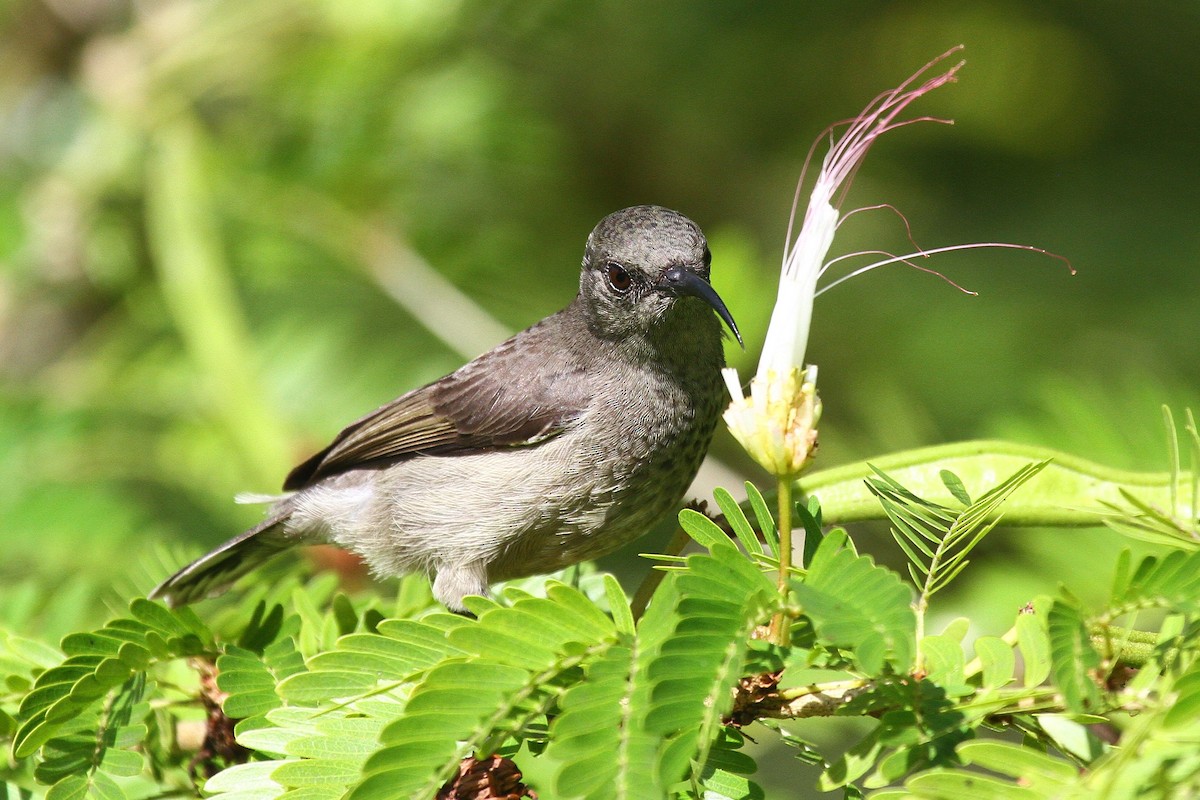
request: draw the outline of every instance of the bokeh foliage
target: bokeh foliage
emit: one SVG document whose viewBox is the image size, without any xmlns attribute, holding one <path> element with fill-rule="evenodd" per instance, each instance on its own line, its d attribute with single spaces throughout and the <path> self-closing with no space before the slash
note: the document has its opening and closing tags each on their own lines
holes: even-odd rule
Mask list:
<svg viewBox="0 0 1200 800">
<path fill-rule="evenodd" d="M 1159 404 L 1197 405 L 1200 171 L 1195 140 L 1200 19 L 1181 3 L 865 2 L 830 5 L 398 0 L 164 0 L 11 0 L 0 7 L 0 512 L 0 624 L 49 639 L 107 618 L 99 598 L 142 592 L 184 557 L 254 522 L 254 512 L 229 503 L 235 491 L 273 491 L 287 468 L 365 410 L 443 372 L 566 302 L 585 234 L 602 214 L 629 204 L 657 201 L 695 217 L 712 239 L 715 281 L 745 331 L 751 352 L 728 355 L 745 368 L 765 328 L 790 197 L 805 152 L 821 130 L 953 43 L 968 45 L 961 84 L 929 99 L 923 111 L 956 119 L 956 127 L 917 126 L 879 147 L 848 200 L 853 205 L 893 202 L 906 212 L 921 245 L 997 239 L 1037 244 L 1068 256 L 1080 272 L 1071 279 L 1053 263 L 1007 253 L 949 256 L 936 265 L 982 295 L 967 299 L 923 275 L 893 267 L 821 298 L 809 356 L 822 367 L 822 467 L 913 446 L 988 435 L 1058 448 L 1120 467 L 1164 469 Z M 1118 542 L 1106 531 L 1025 531 L 991 536 L 961 589 L 1015 609 L 1058 579 L 1106 574 Z M 858 215 L 839 233 L 838 250 L 907 247 L 903 226 L 892 214 Z M 751 468 L 722 437 L 714 454 L 754 478 Z M 860 545 L 898 563 L 895 546 L 882 534 Z"/>
</svg>

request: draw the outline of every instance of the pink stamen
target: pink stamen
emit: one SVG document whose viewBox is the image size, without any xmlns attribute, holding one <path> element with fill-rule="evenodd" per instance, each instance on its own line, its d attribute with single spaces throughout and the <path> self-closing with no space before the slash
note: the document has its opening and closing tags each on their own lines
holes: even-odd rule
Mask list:
<svg viewBox="0 0 1200 800">
<path fill-rule="evenodd" d="M 902 263 L 920 271 L 934 275 L 963 293 L 972 296 L 978 296 L 978 292 L 967 289 L 937 270 L 919 265 L 910 259 L 919 256 L 928 257 L 929 253 L 922 250 L 916 253 L 899 256 L 885 250 L 865 250 L 841 256 L 830 261 L 821 269 L 822 275 L 834 264 L 860 256 L 867 255 L 881 255 L 889 257 L 885 261 L 877 262 L 857 270 L 821 288 L 814 293 L 814 297 L 818 296 L 828 289 L 844 281 L 877 267 L 893 263 Z"/>
<path fill-rule="evenodd" d="M 920 122 L 954 124 L 949 120 L 927 115 L 904 119 L 900 117 L 914 101 L 937 88 L 955 81 L 962 60 L 930 78 L 929 71 L 962 49 L 959 45 L 936 57 L 894 89 L 876 96 L 859 116 L 831 125 L 809 148 L 794 195 L 787 230 L 779 295 L 766 335 L 756 379 L 764 379 L 774 371 L 779 374 L 802 365 L 811 321 L 812 301 L 818 295 L 852 277 L 889 264 L 901 263 L 935 276 L 964 293 L 975 294 L 941 273 L 915 262 L 939 253 L 984 248 L 1020 249 L 1050 256 L 1065 262 L 1073 275 L 1074 269 L 1065 258 L 1033 246 L 1005 243 L 976 243 L 924 249 L 915 240 L 907 218 L 891 204 L 879 204 L 870 208 L 891 210 L 900 217 L 915 251 L 901 256 L 882 250 L 872 250 L 825 261 L 841 221 L 869 208 L 856 209 L 842 216 L 839 209 L 857 172 L 875 141 L 888 132 Z M 817 291 L 818 280 L 834 265 L 866 253 L 885 257 L 839 278 Z M 797 218 L 811 167 L 820 144 L 828 146 L 808 193 L 808 201 L 799 224 Z"/>
<path fill-rule="evenodd" d="M 881 203 L 874 205 L 861 207 L 853 210 L 842 215 L 838 222 L 838 229 L 848 219 L 861 212 L 866 212 L 876 210 L 889 210 L 893 212 L 901 219 L 905 226 L 907 238 L 917 252 L 924 254 L 923 248 L 916 241 L 912 233 L 910 224 L 906 216 L 896 207 L 889 203 Z M 827 263 L 821 272 L 830 265 Z"/>
<path fill-rule="evenodd" d="M 822 267 L 822 273 L 831 266 L 847 259 L 866 254 L 881 254 L 889 257 L 857 269 L 817 290 L 814 296 L 818 296 L 845 281 L 876 268 L 896 263 L 904 263 L 922 271 L 935 275 L 966 294 L 977 296 L 976 292 L 966 289 L 939 272 L 913 263 L 910 259 L 921 257 L 926 257 L 945 252 L 989 248 L 1024 250 L 1053 258 L 1064 263 L 1072 276 L 1077 272 L 1067 257 L 1031 245 L 997 242 L 984 242 L 944 246 L 896 257 L 883 251 L 869 250 L 845 255 L 831 260 Z"/>
<path fill-rule="evenodd" d="M 963 48 L 960 44 L 932 60 L 897 87 L 874 98 L 859 117 L 833 124 L 813 144 L 806 156 L 792 205 L 785 245 L 785 262 L 794 248 L 793 231 L 806 177 L 818 144 L 828 135 L 831 145 L 822 162 L 822 167 L 812 191 L 812 197 L 805 213 L 805 222 L 813 212 L 814 202 L 823 199 L 836 208 L 842 202 L 855 174 L 875 140 L 887 132 L 918 122 L 936 122 L 940 124 L 953 124 L 948 120 L 926 116 L 896 122 L 896 118 L 916 99 L 941 86 L 956 80 L 956 73 L 965 63 L 960 61 L 945 72 L 928 79 L 915 88 L 909 88 L 927 71 Z M 835 139 L 835 132 L 844 125 L 847 129 Z"/>
</svg>

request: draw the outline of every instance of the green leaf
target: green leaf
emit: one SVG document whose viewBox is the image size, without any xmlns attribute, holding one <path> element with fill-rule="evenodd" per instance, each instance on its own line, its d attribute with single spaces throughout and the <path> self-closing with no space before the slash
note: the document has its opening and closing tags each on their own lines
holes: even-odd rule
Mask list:
<svg viewBox="0 0 1200 800">
<path fill-rule="evenodd" d="M 308 786 L 301 788 L 291 789 L 280 796 L 280 800 L 340 800 L 344 793 L 339 787 Z"/>
<path fill-rule="evenodd" d="M 1151 556 L 1144 559 L 1139 563 L 1127 586 L 1122 587 L 1118 582 L 1114 583 L 1114 595 L 1119 591 L 1120 595 L 1110 612 L 1114 615 L 1152 607 L 1164 607 L 1179 612 L 1194 614 L 1200 612 L 1200 551 L 1186 553 L 1180 550 L 1174 550 L 1159 558 Z M 1121 573 L 1118 569 L 1118 581 Z"/>
<path fill-rule="evenodd" d="M 971 498 L 962 481 L 956 474 L 949 470 L 944 469 L 939 471 L 939 476 L 943 484 L 951 494 L 957 500 L 965 506 L 971 506 Z"/>
<path fill-rule="evenodd" d="M 619 633 L 630 636 L 634 635 L 635 625 L 628 599 L 622 587 L 615 577 L 605 572 L 604 579 L 604 585 L 606 597 L 615 628 Z"/>
<path fill-rule="evenodd" d="M 118 658 L 128 667 L 132 670 L 145 670 L 152 662 L 154 658 L 150 650 L 143 645 L 133 642 L 125 642 L 118 650 Z"/>
<path fill-rule="evenodd" d="M 745 485 L 748 501 L 752 509 L 766 545 L 765 550 L 772 558 L 778 559 L 779 545 L 778 531 L 770 510 L 762 494 L 754 484 L 746 481 Z"/>
<path fill-rule="evenodd" d="M 145 759 L 142 753 L 124 749 L 108 748 L 100 765 L 100 769 L 104 772 L 117 777 L 133 777 L 141 774 L 145 767 Z"/>
<path fill-rule="evenodd" d="M 290 703 L 320 705 L 323 701 L 348 700 L 366 694 L 379 687 L 378 672 L 373 673 L 367 670 L 368 664 L 356 664 L 362 671 L 337 670 L 326 668 L 304 672 L 293 675 L 281 682 L 277 689 L 278 693 Z"/>
<path fill-rule="evenodd" d="M 372 724 L 365 729 L 354 729 L 338 731 L 327 725 L 320 725 L 319 735 L 298 737 L 285 744 L 284 752 L 289 755 L 312 759 L 319 759 L 344 762 L 353 762 L 358 768 L 377 748 L 377 739 L 382 727 L 371 720 Z"/>
<path fill-rule="evenodd" d="M 325 758 L 316 758 L 282 763 L 270 776 L 273 780 L 289 787 L 325 786 L 343 789 L 358 778 L 360 773 L 360 765 L 357 760 L 340 760 Z"/>
<path fill-rule="evenodd" d="M 287 761 L 274 760 L 253 762 L 232 766 L 220 772 L 205 783 L 205 791 L 217 798 L 227 797 L 232 800 L 273 800 L 283 795 L 284 787 L 271 779 L 272 773 Z"/>
<path fill-rule="evenodd" d="M 982 687 L 986 689 L 997 689 L 1005 687 L 1013 680 L 1015 669 L 1015 655 L 1012 647 L 999 637 L 989 636 L 981 636 L 974 641 L 974 649 L 982 668 Z"/>
<path fill-rule="evenodd" d="M 82 775 L 70 775 L 57 783 L 46 793 L 46 800 L 83 800 L 87 797 L 90 786 L 88 778 Z"/>
<path fill-rule="evenodd" d="M 721 769 L 713 769 L 705 774 L 700 781 L 705 800 L 765 800 L 765 794 L 760 786 L 747 778 Z"/>
<path fill-rule="evenodd" d="M 1090 636 L 1078 609 L 1057 599 L 1049 611 L 1048 624 L 1054 685 L 1061 691 L 1065 705 L 1069 710 L 1082 713 L 1097 711 L 1101 708 L 1101 698 L 1093 673 L 1100 668 L 1101 659 L 1091 642 Z"/>
<path fill-rule="evenodd" d="M 7 649 L 19 658 L 43 669 L 48 669 L 57 665 L 63 660 L 64 654 L 57 649 L 49 645 L 38 641 L 0 632 L 0 636 Z"/>
<path fill-rule="evenodd" d="M 648 705 L 650 685 L 645 678 L 638 652 L 628 647 L 615 645 L 589 666 L 584 680 L 576 683 L 564 693 L 559 703 L 560 711 L 551 728 L 551 741 L 547 754 L 562 765 L 555 779 L 556 796 L 564 798 L 585 798 L 603 800 L 612 797 L 660 796 L 661 791 L 653 768 L 658 740 L 644 729 L 644 716 Z"/>
<path fill-rule="evenodd" d="M 1049 676 L 1052 668 L 1051 649 L 1045 618 L 1034 610 L 1027 613 L 1023 611 L 1018 614 L 1015 625 L 1017 631 L 1018 647 L 1021 652 L 1024 670 L 1024 687 L 1040 686 Z"/>
<path fill-rule="evenodd" d="M 444 632 L 456 657 L 440 661 L 417 682 L 400 717 L 385 725 L 379 738 L 383 746 L 367 758 L 362 768 L 363 780 L 350 791 L 353 798 L 392 796 L 431 796 L 454 772 L 463 756 L 486 740 L 503 741 L 497 731 L 514 733 L 543 716 L 562 693 L 555 683 L 558 674 L 587 664 L 618 637 L 613 621 L 579 590 L 552 581 L 546 584 L 546 598 L 519 595 L 509 608 L 490 603 L 477 606 L 482 612 L 477 621 L 461 620 Z M 405 635 L 425 636 L 425 632 L 409 627 Z"/>
<path fill-rule="evenodd" d="M 125 640 L 107 635 L 102 631 L 71 634 L 64 638 L 60 644 L 61 649 L 69 656 L 76 655 L 89 655 L 116 656 Z"/>
<path fill-rule="evenodd" d="M 141 598 L 137 598 L 130 603 L 130 610 L 134 617 L 152 629 L 167 637 L 175 636 L 182 637 L 194 632 L 177 617 L 171 610 L 160 604 Z"/>
<path fill-rule="evenodd" d="M 1194 670 L 1177 679 L 1174 685 L 1175 699 L 1168 709 L 1163 720 L 1163 727 L 1170 730 L 1186 727 L 1200 718 L 1200 670 Z"/>
<path fill-rule="evenodd" d="M 45 671 L 37 680 L 32 690 L 23 700 L 18 714 L 25 719 L 13 737 L 13 752 L 16 758 L 28 757 L 56 736 L 60 731 L 69 730 L 81 720 L 82 714 L 92 708 L 96 701 L 124 683 L 127 689 L 145 685 L 136 675 L 131 681 L 128 667 L 118 660 L 98 655 L 77 655 L 69 657 L 61 666 Z"/>
<path fill-rule="evenodd" d="M 671 635 L 663 641 L 657 655 L 646 669 L 653 686 L 645 726 L 648 731 L 669 741 L 659 756 L 658 775 L 663 784 L 671 785 L 689 765 L 693 779 L 703 773 L 710 748 L 722 726 L 721 718 L 732 705 L 732 688 L 739 678 L 751 631 L 768 615 L 777 602 L 777 590 L 763 573 L 727 541 L 715 545 L 709 554 L 699 554 L 687 557 L 687 569 L 675 577 L 680 598 L 677 605 L 678 620 Z"/>
<path fill-rule="evenodd" d="M 926 800 L 1003 800 L 1040 800 L 1043 796 L 1036 792 L 986 775 L 956 771 L 933 770 L 916 776 L 907 781 L 905 785 L 911 795 Z"/>
<path fill-rule="evenodd" d="M 945 635 L 931 635 L 924 638 L 921 644 L 925 666 L 929 679 L 945 688 L 962 686 L 964 682 L 964 671 L 965 661 L 962 648 L 958 641 Z"/>
<path fill-rule="evenodd" d="M 806 568 L 810 564 L 815 553 L 825 536 L 821 521 L 821 511 L 818 498 L 809 498 L 808 504 L 797 502 L 794 509 L 794 519 L 799 521 L 803 527 L 804 537 L 803 551 L 801 555 L 801 564 Z"/>
<path fill-rule="evenodd" d="M 878 760 L 884 748 L 879 739 L 879 729 L 876 728 L 826 767 L 818 779 L 818 789 L 823 792 L 828 792 L 847 785 L 864 775 Z"/>
<path fill-rule="evenodd" d="M 679 525 L 693 540 L 702 546 L 710 549 L 718 543 L 728 542 L 728 538 L 716 523 L 703 514 L 693 509 L 684 509 L 679 512 Z"/>
<path fill-rule="evenodd" d="M 0 739 L 12 737 L 18 728 L 18 724 L 15 718 L 1 708 L 0 711 Z"/>
<path fill-rule="evenodd" d="M 1071 754 L 1085 763 L 1091 763 L 1109 750 L 1109 746 L 1094 735 L 1087 725 L 1061 714 L 1039 714 L 1034 717 L 1042 729 L 1062 752 Z"/>
<path fill-rule="evenodd" d="M 859 556 L 848 547 L 844 532 L 834 531 L 827 536 L 815 553 L 804 582 L 793 582 L 793 589 L 820 637 L 833 645 L 852 649 L 864 671 L 872 675 L 880 675 L 887 664 L 901 673 L 911 670 L 915 647 L 915 616 L 911 607 L 912 593 L 893 571 L 875 565 L 870 556 Z"/>
<path fill-rule="evenodd" d="M 34 770 L 34 777 L 41 783 L 54 784 L 59 792 L 71 793 L 83 790 L 93 797 L 122 797 L 111 776 L 130 776 L 140 774 L 143 766 L 142 755 L 127 748 L 142 747 L 148 728 L 139 722 L 149 714 L 149 704 L 141 701 L 148 685 L 140 674 L 109 695 L 101 706 L 86 709 L 50 731 L 51 735 L 41 745 L 39 761 Z M 69 778 L 86 778 L 85 783 L 64 780 Z"/>
<path fill-rule="evenodd" d="M 882 471 L 874 468 L 877 477 L 867 480 L 867 487 L 879 500 L 893 527 L 893 537 L 909 559 L 911 576 L 920 589 L 922 608 L 930 597 L 947 586 L 968 565 L 967 556 L 999 522 L 999 509 L 1010 496 L 1047 466 L 1049 461 L 1025 465 L 958 513 L 939 504 L 920 498 Z M 969 496 L 957 477 L 943 469 L 941 478 L 949 491 L 961 502 L 969 501 Z"/>
<path fill-rule="evenodd" d="M 253 727 L 237 730 L 236 741 L 241 745 L 260 754 L 268 753 L 274 756 L 295 755 L 288 752 L 288 746 L 296 740 L 306 737 L 308 734 L 298 726 L 294 728 L 281 721 L 276 720 L 273 713 L 268 713 L 266 717 L 272 723 L 263 727 Z M 286 727 L 275 727 L 281 725 Z"/>
<path fill-rule="evenodd" d="M 751 555 L 762 555 L 764 551 L 761 543 L 745 514 L 729 492 L 719 487 L 713 490 L 714 499 L 744 549 Z"/>
<path fill-rule="evenodd" d="M 964 763 L 977 765 L 991 771 L 1006 775 L 1035 787 L 1062 787 L 1073 782 L 1077 775 L 1077 769 L 1069 763 L 1032 749 L 1005 742 L 978 740 L 964 743 L 958 747 L 958 754 Z"/>
<path fill-rule="evenodd" d="M 1111 593 L 1110 606 L 1116 607 L 1124 602 L 1128 592 L 1131 576 L 1131 551 L 1123 548 L 1118 554 L 1117 562 L 1114 571 L 1113 589 Z"/>
<path fill-rule="evenodd" d="M 957 617 L 949 622 L 944 628 L 941 635 L 953 640 L 961 645 L 964 641 L 971 628 L 971 621 L 965 617 Z"/>
</svg>

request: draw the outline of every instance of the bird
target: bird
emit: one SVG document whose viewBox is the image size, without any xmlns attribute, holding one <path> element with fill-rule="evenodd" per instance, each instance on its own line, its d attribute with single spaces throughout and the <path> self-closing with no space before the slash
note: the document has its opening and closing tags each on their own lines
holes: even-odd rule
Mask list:
<svg viewBox="0 0 1200 800">
<path fill-rule="evenodd" d="M 344 428 L 329 445 L 292 469 L 262 522 L 176 572 L 149 595 L 174 607 L 220 594 L 267 559 L 296 545 L 331 542 L 360 555 L 378 578 L 421 572 L 431 577 L 433 596 L 452 612 L 465 612 L 464 597 L 487 594 L 491 583 L 550 572 L 609 553 L 641 535 L 678 509 L 704 457 L 725 404 L 722 320 L 740 345 L 743 341 L 733 317 L 710 282 L 711 251 L 699 226 L 680 212 L 656 205 L 639 205 L 604 216 L 586 240 L 578 295 L 566 306 L 446 376 L 400 396 Z"/>
</svg>

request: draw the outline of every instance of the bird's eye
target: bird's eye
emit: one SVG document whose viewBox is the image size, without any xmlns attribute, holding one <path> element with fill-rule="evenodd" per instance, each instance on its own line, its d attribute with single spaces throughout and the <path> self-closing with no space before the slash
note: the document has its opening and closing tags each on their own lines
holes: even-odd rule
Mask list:
<svg viewBox="0 0 1200 800">
<path fill-rule="evenodd" d="M 607 266 L 607 277 L 610 287 L 615 291 L 619 293 L 625 293 L 632 287 L 632 278 L 626 269 L 619 264 L 611 261 Z"/>
</svg>

